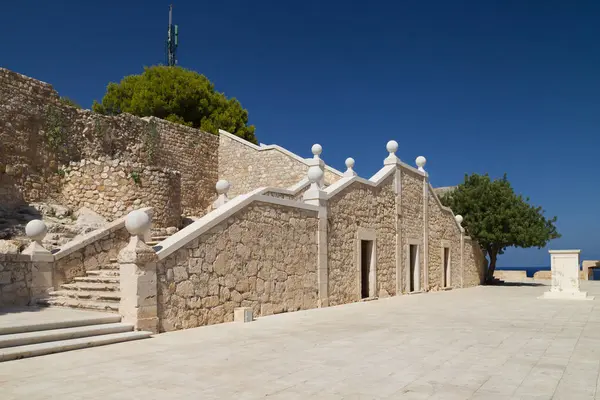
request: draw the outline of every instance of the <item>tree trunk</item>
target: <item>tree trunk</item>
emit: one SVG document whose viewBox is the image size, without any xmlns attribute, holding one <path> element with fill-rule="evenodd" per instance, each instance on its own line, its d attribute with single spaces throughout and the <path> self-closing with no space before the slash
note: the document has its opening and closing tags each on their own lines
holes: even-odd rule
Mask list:
<svg viewBox="0 0 600 400">
<path fill-rule="evenodd" d="M 496 252 L 492 250 L 488 252 L 490 260 L 488 267 L 486 278 L 486 283 L 492 283 L 494 278 L 493 277 L 496 265 L 497 256 L 497 252 Z"/>
</svg>

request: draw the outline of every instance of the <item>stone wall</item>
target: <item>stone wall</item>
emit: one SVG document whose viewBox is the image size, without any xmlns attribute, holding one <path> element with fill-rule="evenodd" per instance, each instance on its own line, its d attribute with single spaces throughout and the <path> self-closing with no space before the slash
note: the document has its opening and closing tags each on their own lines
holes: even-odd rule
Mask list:
<svg viewBox="0 0 600 400">
<path fill-rule="evenodd" d="M 71 162 L 64 172 L 64 183 L 61 188 L 60 198 L 62 203 L 74 209 L 85 207 L 91 209 L 109 220 L 122 217 L 134 209 L 149 207 L 154 207 L 153 225 L 157 227 L 179 227 L 182 213 L 181 202 L 181 177 L 179 172 L 164 168 L 145 166 L 141 164 L 115 159 L 103 158 L 99 160 L 82 160 L 78 162 Z"/>
<path fill-rule="evenodd" d="M 433 192 L 429 189 L 428 194 L 428 218 L 429 222 L 428 231 L 429 236 L 428 241 L 429 245 L 428 276 L 428 280 L 429 288 L 433 290 L 440 289 L 443 287 L 461 287 L 462 280 L 460 239 L 461 233 L 454 216 L 452 212 L 444 209 L 436 198 Z M 449 282 L 444 282 L 444 272 L 443 267 L 444 247 L 449 248 L 449 260 L 450 276 Z"/>
<path fill-rule="evenodd" d="M 485 275 L 486 264 L 485 258 L 479 244 L 475 241 L 466 237 L 464 241 L 465 254 L 464 259 L 464 287 L 476 286 L 483 283 Z"/>
<path fill-rule="evenodd" d="M 415 172 L 402 167 L 401 174 L 401 215 L 402 237 L 402 253 L 401 268 L 402 272 L 401 276 L 402 288 L 404 292 L 408 292 L 408 285 L 407 278 L 409 266 L 408 262 L 409 249 L 409 245 L 418 243 L 419 248 L 420 288 L 423 289 L 424 279 L 424 260 L 423 237 L 424 233 L 423 202 L 423 187 L 424 177 Z"/>
<path fill-rule="evenodd" d="M 219 178 L 231 182 L 230 198 L 261 187 L 270 187 L 287 188 L 296 184 L 307 176 L 308 166 L 303 162 L 275 148 L 260 148 L 239 138 L 234 138 L 226 134 L 221 134 L 219 149 Z M 340 179 L 341 175 L 335 173 L 329 169 L 325 169 L 325 183 L 328 185 Z"/>
<path fill-rule="evenodd" d="M 360 289 L 359 230 L 375 233 L 376 261 L 376 296 L 385 297 L 396 294 L 396 241 L 395 194 L 393 188 L 393 174 L 376 188 L 361 182 L 354 182 L 330 199 L 328 203 L 328 259 L 329 281 L 329 305 L 335 305 L 348 303 L 360 300 L 361 296 Z"/>
<path fill-rule="evenodd" d="M 143 119 L 127 114 L 112 117 L 74 108 L 63 104 L 52 86 L 28 77 L 0 68 L 0 142 L 4 144 L 0 149 L 0 174 L 6 174 L 14 180 L 13 184 L 23 195 L 27 202 L 48 200 L 59 196 L 62 177 L 60 173 L 61 165 L 84 159 L 98 159 L 104 156 L 150 166 L 167 167 L 181 172 L 181 186 L 182 208 L 187 215 L 203 215 L 207 206 L 215 199 L 214 186 L 218 178 L 218 156 L 219 138 L 214 135 L 181 125 L 154 118 Z"/>
<path fill-rule="evenodd" d="M 283 312 L 314 308 L 317 304 L 317 212 L 260 202 L 256 202 L 240 211 L 158 263 L 158 314 L 161 332 L 232 321 L 234 307 L 252 307 L 255 315 L 262 316 Z"/>
<path fill-rule="evenodd" d="M 0 307 L 17 306 L 23 306 L 28 305 L 30 301 L 31 275 L 31 268 L 30 257 L 20 254 L 6 254 L 0 253 Z"/>
</svg>

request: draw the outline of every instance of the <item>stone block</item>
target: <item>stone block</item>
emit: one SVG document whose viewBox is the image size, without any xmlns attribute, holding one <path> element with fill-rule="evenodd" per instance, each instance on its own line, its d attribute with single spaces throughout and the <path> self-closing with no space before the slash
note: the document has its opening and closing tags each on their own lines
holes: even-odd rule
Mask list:
<svg viewBox="0 0 600 400">
<path fill-rule="evenodd" d="M 249 307 L 239 307 L 234 309 L 234 322 L 242 322 L 244 323 L 253 321 L 253 309 Z"/>
</svg>

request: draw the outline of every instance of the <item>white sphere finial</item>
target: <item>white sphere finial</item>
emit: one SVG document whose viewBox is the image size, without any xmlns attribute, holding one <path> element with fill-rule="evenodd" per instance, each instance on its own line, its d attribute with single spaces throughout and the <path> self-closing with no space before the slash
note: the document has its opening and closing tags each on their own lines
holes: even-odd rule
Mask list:
<svg viewBox="0 0 600 400">
<path fill-rule="evenodd" d="M 463 220 L 463 217 L 460 215 L 456 215 L 455 218 L 456 221 L 459 225 L 462 224 Z"/>
<path fill-rule="evenodd" d="M 135 210 L 126 215 L 125 226 L 126 228 L 131 235 L 135 235 L 140 236 L 150 229 L 151 223 L 151 219 L 149 215 L 145 212 L 141 210 Z"/>
<path fill-rule="evenodd" d="M 324 175 L 324 171 L 318 166 L 313 166 L 308 169 L 307 175 L 310 182 L 313 184 L 320 182 Z"/>
<path fill-rule="evenodd" d="M 424 168 L 423 168 L 425 165 L 427 160 L 426 159 L 424 156 L 418 156 L 415 161 L 419 171 L 424 172 L 425 172 Z"/>
<path fill-rule="evenodd" d="M 314 158 L 319 158 L 319 157 L 322 152 L 322 146 L 319 144 L 314 144 L 311 149 L 312 152 L 314 156 Z"/>
<path fill-rule="evenodd" d="M 215 186 L 218 195 L 225 194 L 228 192 L 231 186 L 229 182 L 226 180 L 222 179 L 218 181 L 217 182 Z"/>
<path fill-rule="evenodd" d="M 355 164 L 355 160 L 352 158 L 350 157 L 345 160 L 345 164 L 348 169 L 353 169 L 353 168 Z"/>
<path fill-rule="evenodd" d="M 28 237 L 32 240 L 37 242 L 41 242 L 44 238 L 47 232 L 47 226 L 43 221 L 38 219 L 39 220 L 32 220 L 28 222 L 25 228 L 25 232 Z"/>
<path fill-rule="evenodd" d="M 396 153 L 398 149 L 398 144 L 395 140 L 391 140 L 387 142 L 386 147 L 387 150 L 390 154 L 391 155 Z"/>
</svg>

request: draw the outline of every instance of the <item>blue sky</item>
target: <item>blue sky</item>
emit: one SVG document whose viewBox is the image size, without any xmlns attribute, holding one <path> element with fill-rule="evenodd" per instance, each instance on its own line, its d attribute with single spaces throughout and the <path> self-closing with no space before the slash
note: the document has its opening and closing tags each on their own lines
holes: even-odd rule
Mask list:
<svg viewBox="0 0 600 400">
<path fill-rule="evenodd" d="M 417 155 L 425 155 L 433 186 L 447 186 L 461 182 L 465 173 L 489 173 L 496 178 L 506 172 L 516 191 L 530 197 L 532 202 L 543 206 L 548 215 L 557 215 L 562 238 L 551 243 L 550 248 L 582 248 L 582 259 L 600 258 L 600 184 L 598 184 L 600 136 L 600 3 L 592 1 L 356 1 L 174 1 L 174 19 L 180 28 L 179 65 L 204 73 L 222 93 L 237 97 L 248 111 L 260 142 L 279 144 L 303 156 L 310 156 L 310 146 L 317 141 L 324 147 L 323 158 L 334 167 L 343 170 L 345 157 L 353 156 L 358 174 L 369 177 L 382 166 L 388 139 L 399 141 L 399 157 L 412 165 Z M 106 1 L 101 2 L 20 0 L 3 3 L 0 30 L 0 66 L 49 82 L 61 93 L 88 107 L 103 95 L 107 83 L 141 71 L 144 66 L 163 62 L 169 2 L 152 0 Z M 501 266 L 548 265 L 547 250 L 510 250 L 498 260 Z"/>
</svg>

